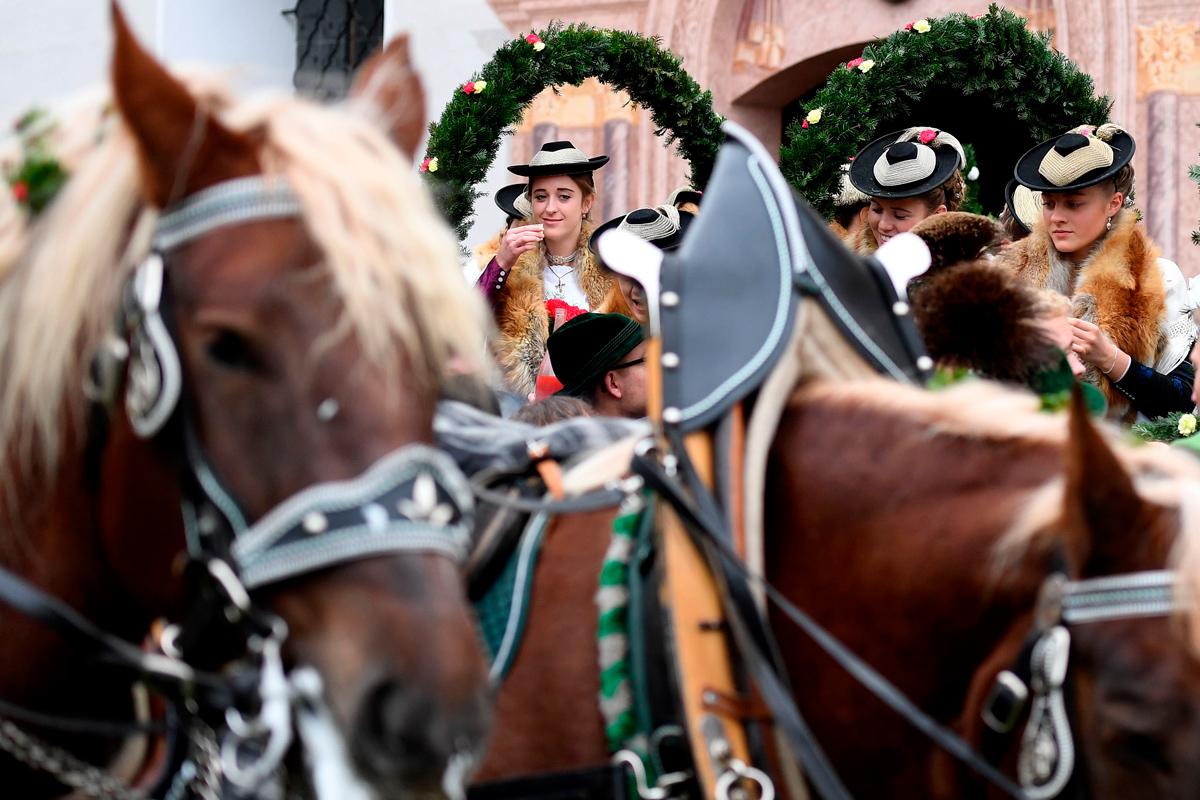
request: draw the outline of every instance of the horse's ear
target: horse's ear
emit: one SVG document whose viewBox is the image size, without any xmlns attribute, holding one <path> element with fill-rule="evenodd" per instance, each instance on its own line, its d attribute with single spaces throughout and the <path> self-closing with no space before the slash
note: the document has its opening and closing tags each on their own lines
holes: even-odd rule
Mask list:
<svg viewBox="0 0 1200 800">
<path fill-rule="evenodd" d="M 175 79 L 137 42 L 115 0 L 112 9 L 114 36 L 112 75 L 114 96 L 119 111 L 137 141 L 142 169 L 143 192 L 150 203 L 161 208 L 194 192 L 223 181 L 260 172 L 255 146 L 249 137 L 228 130 L 207 113 L 185 87 Z"/>
<path fill-rule="evenodd" d="M 1142 536 L 1138 523 L 1145 506 L 1132 481 L 1112 449 L 1092 422 L 1082 393 L 1077 385 L 1074 390 L 1069 415 L 1069 437 L 1066 453 L 1066 484 L 1064 496 L 1064 533 L 1068 560 L 1081 577 L 1104 575 L 1120 571 L 1140 545 Z"/>
<path fill-rule="evenodd" d="M 424 135 L 425 115 L 425 96 L 421 80 L 413 68 L 409 52 L 408 34 L 399 34 L 389 42 L 385 48 L 365 62 L 357 74 L 350 93 L 353 103 L 360 108 L 361 112 L 387 132 L 402 151 L 413 159 Z"/>
</svg>

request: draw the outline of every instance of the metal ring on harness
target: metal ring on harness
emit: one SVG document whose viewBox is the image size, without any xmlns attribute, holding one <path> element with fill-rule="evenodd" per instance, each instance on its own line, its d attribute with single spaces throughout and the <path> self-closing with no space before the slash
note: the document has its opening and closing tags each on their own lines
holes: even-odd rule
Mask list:
<svg viewBox="0 0 1200 800">
<path fill-rule="evenodd" d="M 743 781 L 754 783 L 759 787 L 759 800 L 774 800 L 775 796 L 774 784 L 766 773 L 737 759 L 730 759 L 727 764 L 727 768 L 718 779 L 715 788 L 714 793 L 716 800 L 730 800 L 735 785 Z"/>
</svg>

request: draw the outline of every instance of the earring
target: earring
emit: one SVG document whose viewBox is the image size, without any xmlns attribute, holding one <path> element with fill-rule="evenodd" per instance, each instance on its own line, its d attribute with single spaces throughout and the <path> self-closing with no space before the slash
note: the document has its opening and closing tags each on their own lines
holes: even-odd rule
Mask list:
<svg viewBox="0 0 1200 800">
<path fill-rule="evenodd" d="M 1108 217 L 1106 223 L 1106 229 L 1107 231 L 1111 231 L 1112 225 L 1112 217 Z"/>
</svg>

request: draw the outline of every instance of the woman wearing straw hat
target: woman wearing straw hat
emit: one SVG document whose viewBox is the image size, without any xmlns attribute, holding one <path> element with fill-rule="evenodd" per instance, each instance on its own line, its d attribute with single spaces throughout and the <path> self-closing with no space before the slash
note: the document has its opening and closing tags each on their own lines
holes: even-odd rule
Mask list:
<svg viewBox="0 0 1200 800">
<path fill-rule="evenodd" d="M 495 193 L 494 200 L 497 207 L 506 214 L 506 224 L 490 239 L 476 246 L 474 250 L 475 259 L 478 265 L 476 269 L 485 270 L 496 254 L 504 235 L 515 223 L 527 220 L 532 216 L 532 208 L 525 194 L 526 183 L 523 182 L 504 186 Z"/>
<path fill-rule="evenodd" d="M 849 180 L 853 187 L 870 198 L 866 226 L 846 240 L 847 247 L 862 255 L 869 255 L 893 236 L 909 230 L 920 221 L 934 214 L 959 210 L 965 196 L 966 187 L 962 172 L 966 160 L 964 148 L 953 135 L 935 128 L 912 127 L 879 137 L 860 151 L 850 166 Z"/>
<path fill-rule="evenodd" d="M 866 215 L 872 199 L 860 191 L 850 182 L 849 171 L 852 161 L 842 165 L 838 192 L 833 195 L 833 217 L 829 224 L 832 231 L 843 241 L 848 241 L 860 235 L 861 230 L 866 226 Z"/>
<path fill-rule="evenodd" d="M 1108 124 L 1095 128 L 1085 125 L 1035 146 L 1018 161 L 1014 173 L 1019 184 L 1042 193 L 1042 213 L 1029 236 L 1005 249 L 999 258 L 1032 284 L 1058 291 L 1072 300 L 1073 350 L 1087 366 L 1086 379 L 1101 389 L 1109 403 L 1111 416 L 1131 422 L 1138 414 L 1151 418 L 1191 408 L 1192 369 L 1187 357 L 1198 332 L 1190 314 L 1196 304 L 1177 265 L 1160 257 L 1127 200 L 1133 189 L 1134 139 L 1117 125 Z"/>
<path fill-rule="evenodd" d="M 1005 206 L 999 217 L 999 221 L 1012 241 L 1018 241 L 1028 236 L 1042 216 L 1042 200 L 1040 192 L 1033 191 L 1013 179 L 1008 182 L 1005 189 Z"/>
<path fill-rule="evenodd" d="M 546 142 L 528 164 L 510 166 L 509 171 L 529 179 L 524 192 L 531 209 L 531 224 L 511 226 L 503 236 L 495 255 L 477 282 L 491 303 L 498 327 L 497 356 L 509 389 L 523 397 L 532 394 L 545 354 L 550 325 L 546 302 L 554 299 L 585 310 L 598 309 L 610 291 L 612 280 L 597 263 L 587 245 L 591 228 L 586 219 L 597 197 L 592 173 L 608 162 L 607 155 L 590 158 L 568 141 Z"/>
<path fill-rule="evenodd" d="M 592 252 L 598 253 L 597 242 L 601 234 L 611 229 L 619 229 L 632 234 L 667 252 L 675 250 L 682 244 L 685 235 L 694 218 L 694 214 L 680 209 L 671 200 L 676 199 L 677 192 L 664 204 L 654 208 L 640 208 L 610 220 L 597 227 L 590 240 Z M 613 288 L 602 310 L 624 314 L 644 325 L 648 323 L 648 312 L 642 287 L 635 280 L 616 272 Z"/>
</svg>

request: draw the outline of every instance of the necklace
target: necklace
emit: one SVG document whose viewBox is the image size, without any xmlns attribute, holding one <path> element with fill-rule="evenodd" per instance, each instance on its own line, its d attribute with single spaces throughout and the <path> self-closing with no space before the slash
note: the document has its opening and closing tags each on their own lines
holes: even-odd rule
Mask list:
<svg viewBox="0 0 1200 800">
<path fill-rule="evenodd" d="M 565 287 L 565 278 L 574 271 L 574 263 L 579 251 L 577 250 L 565 256 L 557 256 L 550 253 L 546 249 L 545 254 L 547 262 L 547 268 L 556 280 L 554 294 L 557 299 L 563 299 Z M 560 273 L 554 268 L 557 267 L 568 267 L 564 272 Z"/>
<path fill-rule="evenodd" d="M 573 263 L 577 257 L 578 251 L 577 250 L 565 256 L 557 256 L 546 252 L 546 257 L 549 264 L 556 266 L 565 266 Z"/>
<path fill-rule="evenodd" d="M 546 268 L 552 273 L 556 280 L 554 292 L 557 299 L 563 299 L 563 295 L 565 286 L 564 282 L 567 276 L 573 272 L 574 266 L 569 267 L 562 273 L 557 272 L 552 265 L 548 264 Z"/>
</svg>

